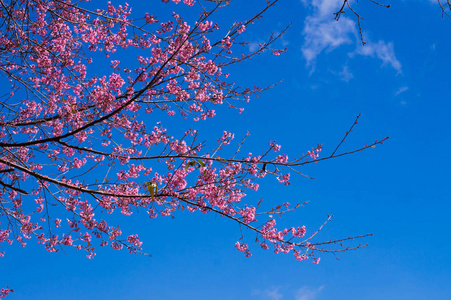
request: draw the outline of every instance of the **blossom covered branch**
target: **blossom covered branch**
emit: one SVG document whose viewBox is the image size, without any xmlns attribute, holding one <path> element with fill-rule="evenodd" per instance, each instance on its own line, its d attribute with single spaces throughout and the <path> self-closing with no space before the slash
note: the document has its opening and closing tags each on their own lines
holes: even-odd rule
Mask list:
<svg viewBox="0 0 451 300">
<path fill-rule="evenodd" d="M 211 1 L 201 4 L 200 15 L 195 23 L 189 24 L 176 12 L 168 22 L 157 21 L 156 17 L 148 13 L 132 20 L 129 5 L 113 6 L 110 2 L 105 9 L 92 10 L 83 7 L 84 1 L 73 3 L 69 0 L 13 0 L 0 2 L 1 28 L 0 46 L 1 58 L 0 71 L 10 82 L 10 93 L 2 97 L 0 115 L 0 244 L 17 242 L 24 246 L 33 237 L 50 252 L 56 252 L 63 246 L 85 251 L 89 258 L 93 258 L 99 245 L 145 254 L 137 234 L 123 235 L 121 229 L 108 223 L 108 215 L 117 210 L 126 216 L 143 208 L 151 218 L 173 215 L 176 210 L 212 212 L 239 224 L 255 234 L 262 249 L 273 247 L 276 253 L 293 253 L 297 260 L 313 259 L 314 264 L 319 262 L 316 252 L 337 252 L 360 248 L 365 245 L 343 246 L 343 242 L 364 236 L 320 242 L 312 241 L 322 227 L 308 235 L 306 227 L 300 225 L 278 229 L 274 216 L 290 212 L 303 205 L 278 204 L 266 211 L 245 201 L 246 191 L 259 189 L 258 181 L 267 176 L 274 176 L 281 184 L 290 185 L 290 172 L 301 173 L 298 167 L 364 150 L 383 143 L 384 139 L 349 152 L 337 153 L 338 147 L 330 155 L 320 158 L 321 144 L 293 159 L 280 152 L 281 146 L 272 141 L 259 155 L 250 154 L 238 157 L 243 140 L 231 156 L 229 148 L 234 147 L 234 134 L 225 131 L 217 140 L 217 146 L 212 148 L 205 142 L 199 141 L 199 131 L 191 129 L 174 138 L 161 123 L 152 121 L 158 113 L 201 121 L 215 116 L 217 107 L 224 105 L 242 112 L 240 105 L 268 88 L 243 88 L 228 79 L 227 67 L 266 52 L 277 56 L 286 50 L 274 48 L 283 32 L 271 36 L 254 51 L 247 52 L 241 47 L 246 29 L 259 19 L 277 1 L 268 1 L 257 14 L 247 20 L 234 22 L 225 32 L 213 21 L 215 14 L 227 2 Z M 252 255 L 242 236 L 235 246 L 247 256 Z M 195 0 L 183 0 L 184 5 L 195 6 Z M 13 291 L 5 288 L 0 297 Z"/>
</svg>

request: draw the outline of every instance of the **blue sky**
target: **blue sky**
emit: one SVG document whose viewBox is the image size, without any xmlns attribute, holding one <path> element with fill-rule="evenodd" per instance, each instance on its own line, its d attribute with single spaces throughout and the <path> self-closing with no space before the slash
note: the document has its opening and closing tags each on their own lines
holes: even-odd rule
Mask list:
<svg viewBox="0 0 451 300">
<path fill-rule="evenodd" d="M 263 86 L 284 80 L 281 84 L 245 105 L 243 114 L 222 108 L 214 119 L 197 124 L 202 136 L 212 141 L 226 129 L 241 138 L 249 129 L 251 135 L 243 151 L 260 152 L 270 140 L 276 139 L 282 146 L 283 152 L 293 156 L 303 153 L 319 143 L 324 145 L 324 155 L 332 152 L 358 114 L 362 114 L 359 124 L 343 146 L 343 150 L 350 150 L 390 135 L 385 145 L 367 151 L 306 167 L 303 172 L 317 179 L 311 180 L 295 175 L 289 188 L 266 178 L 258 192 L 248 193 L 249 202 L 263 197 L 268 203 L 309 201 L 308 205 L 287 217 L 287 223 L 305 225 L 310 229 L 317 228 L 330 213 L 336 217 L 318 236 L 324 240 L 368 233 L 375 235 L 363 241 L 370 247 L 341 254 L 339 261 L 332 255 L 322 255 L 320 265 L 295 261 L 292 255 L 278 255 L 260 250 L 257 244 L 249 243 L 254 256 L 247 258 L 233 247 L 240 236 L 239 227 L 230 221 L 211 215 L 177 213 L 175 219 L 165 218 L 149 219 L 146 214 L 135 214 L 130 217 L 116 216 L 123 232 L 138 233 L 151 258 L 100 248 L 94 260 L 88 260 L 82 252 L 47 253 L 42 246 L 31 243 L 23 249 L 17 244 L 5 248 L 6 254 L 0 261 L 0 287 L 8 285 L 17 291 L 9 299 L 291 299 L 299 300 L 351 299 L 451 299 L 450 225 L 451 195 L 450 190 L 451 110 L 448 72 L 451 67 L 449 32 L 451 19 L 443 18 L 437 2 L 427 0 L 393 1 L 389 10 L 362 0 L 353 6 L 365 19 L 361 24 L 366 45 L 362 47 L 355 19 L 349 11 L 337 22 L 332 19 L 340 0 L 295 1 L 281 0 L 262 20 L 245 32 L 250 47 L 264 40 L 271 31 L 279 31 L 292 21 L 293 25 L 278 43 L 288 52 L 278 57 L 263 55 L 234 68 L 231 77 L 242 85 Z M 264 5 L 264 0 L 234 1 L 217 16 L 220 24 L 251 16 L 255 9 Z M 173 10 L 185 14 L 193 11 L 181 5 L 155 3 L 150 5 L 148 1 L 128 0 L 135 12 L 147 11 L 155 15 L 164 15 Z M 161 121 L 175 134 L 194 125 L 161 116 Z"/>
</svg>

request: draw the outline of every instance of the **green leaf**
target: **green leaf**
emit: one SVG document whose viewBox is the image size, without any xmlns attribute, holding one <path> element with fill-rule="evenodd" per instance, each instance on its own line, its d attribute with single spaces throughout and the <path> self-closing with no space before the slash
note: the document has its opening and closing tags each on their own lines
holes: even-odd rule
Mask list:
<svg viewBox="0 0 451 300">
<path fill-rule="evenodd" d="M 190 167 L 195 166 L 196 164 L 196 162 L 194 161 L 189 161 L 185 166 L 185 170 L 186 172 L 189 168 Z"/>
<path fill-rule="evenodd" d="M 204 162 L 201 160 L 197 160 L 198 166 L 199 168 L 204 167 L 206 166 Z"/>
</svg>

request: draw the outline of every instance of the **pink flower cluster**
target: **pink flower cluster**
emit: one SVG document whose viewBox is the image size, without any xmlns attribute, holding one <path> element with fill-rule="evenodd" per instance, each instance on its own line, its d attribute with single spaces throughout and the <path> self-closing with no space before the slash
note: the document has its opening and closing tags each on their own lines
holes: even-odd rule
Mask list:
<svg viewBox="0 0 451 300">
<path fill-rule="evenodd" d="M 312 149 L 313 150 L 308 151 L 307 154 L 313 159 L 317 159 L 319 156 L 319 152 L 321 152 L 322 146 L 323 145 L 318 145 L 317 147 Z"/>
<path fill-rule="evenodd" d="M 251 253 L 248 249 L 248 245 L 243 243 L 237 242 L 236 242 L 235 246 L 237 250 L 244 252 L 246 257 L 250 257 L 252 255 Z"/>
<path fill-rule="evenodd" d="M 0 291 L 0 298 L 3 298 L 7 296 L 11 293 L 14 293 L 14 290 L 9 288 L 10 287 L 5 287 L 7 288 L 2 288 Z"/>
</svg>

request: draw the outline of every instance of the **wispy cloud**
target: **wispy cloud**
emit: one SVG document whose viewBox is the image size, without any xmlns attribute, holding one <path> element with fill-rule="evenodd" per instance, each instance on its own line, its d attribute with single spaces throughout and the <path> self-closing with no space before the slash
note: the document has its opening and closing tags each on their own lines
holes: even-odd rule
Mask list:
<svg viewBox="0 0 451 300">
<path fill-rule="evenodd" d="M 395 92 L 395 96 L 397 96 L 406 91 L 409 89 L 409 88 L 405 86 L 400 88 Z"/>
<path fill-rule="evenodd" d="M 256 290 L 252 291 L 252 296 L 255 296 L 259 298 L 260 299 L 279 300 L 283 298 L 283 295 L 279 292 L 280 288 L 278 287 L 273 287 L 268 289 L 262 290 Z"/>
<path fill-rule="evenodd" d="M 386 65 L 393 67 L 399 73 L 401 73 L 401 64 L 395 56 L 394 48 L 392 43 L 387 43 L 383 41 L 373 42 L 366 38 L 367 45 L 363 46 L 361 45 L 359 33 L 356 22 L 352 19 L 344 16 L 341 16 L 338 22 L 333 19 L 333 14 L 340 9 L 341 1 L 333 0 L 301 0 L 307 8 L 311 10 L 311 14 L 305 18 L 303 33 L 304 39 L 304 43 L 301 49 L 304 58 L 308 67 L 314 69 L 317 57 L 323 52 L 329 52 L 343 45 L 355 45 L 354 50 L 349 53 L 351 57 L 356 54 L 378 58 Z"/>
<path fill-rule="evenodd" d="M 339 23 L 333 19 L 333 13 L 339 10 L 339 2 L 335 0 L 321 0 L 317 1 L 313 0 L 303 0 L 303 3 L 312 10 L 312 15 L 306 17 L 303 33 L 305 42 L 301 49 L 308 66 L 314 66 L 316 58 L 322 51 L 331 51 L 344 44 L 352 44 L 357 36 L 356 25 L 354 21 L 343 16 Z"/>
<path fill-rule="evenodd" d="M 340 79 L 346 82 L 347 82 L 354 77 L 352 73 L 348 70 L 348 66 L 346 64 L 343 68 L 343 70 L 337 74 L 340 76 Z"/>
<path fill-rule="evenodd" d="M 298 300 L 315 300 L 318 294 L 324 289 L 324 285 L 316 289 L 308 287 L 303 287 L 296 291 L 295 295 L 295 299 Z"/>
<path fill-rule="evenodd" d="M 382 60 L 384 65 L 389 65 L 395 69 L 400 74 L 402 70 L 401 68 L 401 64 L 396 58 L 392 42 L 386 43 L 383 41 L 378 41 L 377 43 L 373 43 L 369 42 L 364 46 L 359 47 L 355 53 L 366 56 L 376 57 Z"/>
</svg>

